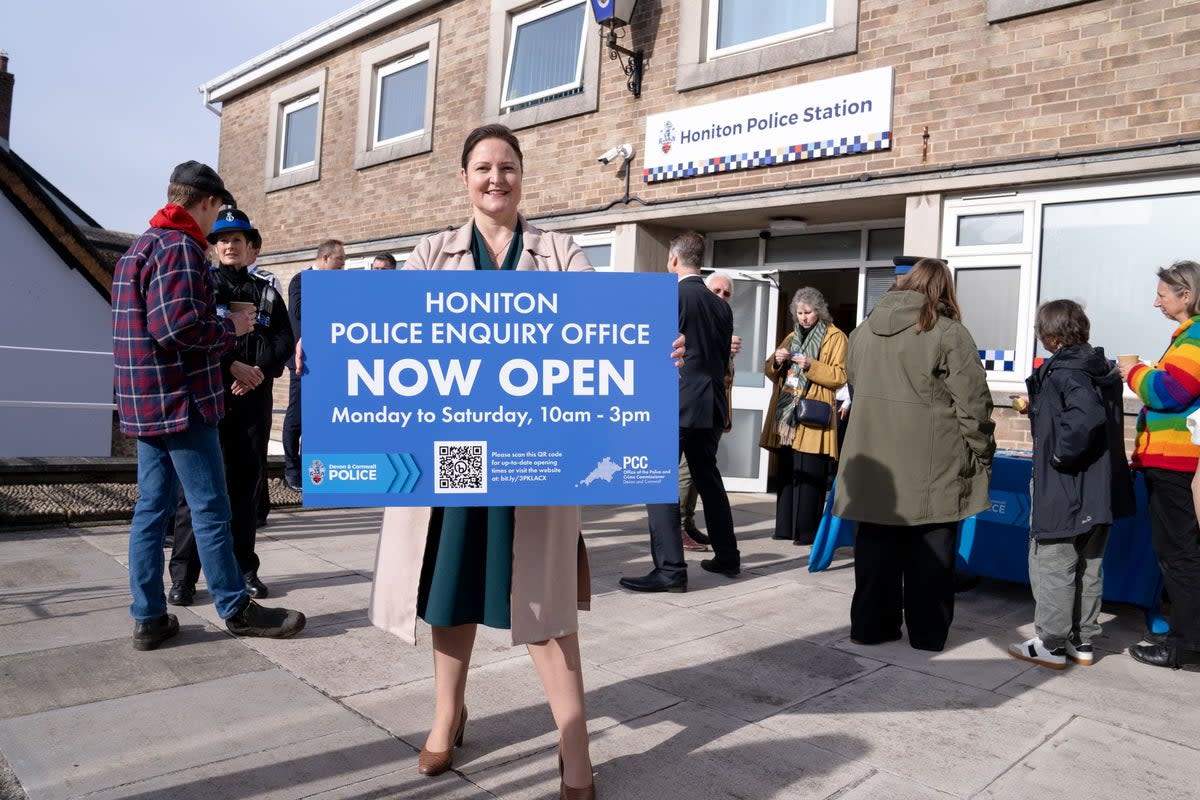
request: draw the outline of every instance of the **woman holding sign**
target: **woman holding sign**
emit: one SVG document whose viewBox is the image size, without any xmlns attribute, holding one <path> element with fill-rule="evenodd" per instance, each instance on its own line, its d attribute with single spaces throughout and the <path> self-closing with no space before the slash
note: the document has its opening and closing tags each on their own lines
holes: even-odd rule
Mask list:
<svg viewBox="0 0 1200 800">
<path fill-rule="evenodd" d="M 478 625 L 511 629 L 513 644 L 526 644 L 546 692 L 559 734 L 560 798 L 594 798 L 577 628 L 577 610 L 590 604 L 590 578 L 578 507 L 476 507 L 468 508 L 386 508 L 382 528 L 369 613 L 372 623 L 414 643 L 417 616 L 432 626 L 436 704 L 432 728 L 418 758 L 421 774 L 438 775 L 452 767 L 455 746 L 462 745 L 467 717 L 465 692 L 468 668 Z M 579 271 L 592 269 L 585 256 L 569 235 L 539 230 L 517 213 L 522 194 L 523 158 L 517 138 L 503 125 L 487 125 L 470 132 L 463 146 L 460 172 L 472 209 L 472 219 L 460 228 L 435 234 L 419 243 L 403 268 L 420 269 Z"/>
</svg>

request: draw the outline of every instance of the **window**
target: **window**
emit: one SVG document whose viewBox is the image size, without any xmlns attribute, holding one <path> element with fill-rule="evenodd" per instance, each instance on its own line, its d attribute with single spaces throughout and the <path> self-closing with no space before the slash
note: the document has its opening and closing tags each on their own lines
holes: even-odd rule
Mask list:
<svg viewBox="0 0 1200 800">
<path fill-rule="evenodd" d="M 615 238 L 615 232 L 611 229 L 572 233 L 575 242 L 583 251 L 589 262 L 596 271 L 613 272 L 613 249 Z"/>
<path fill-rule="evenodd" d="M 868 230 L 867 261 L 885 261 L 890 262 L 896 256 L 903 255 L 904 235 L 904 228 L 883 228 Z"/>
<path fill-rule="evenodd" d="M 682 13 L 679 18 L 679 45 L 676 84 L 681 91 L 738 79 L 797 65 L 857 53 L 859 1 L 855 0 L 694 0 L 699 12 Z"/>
<path fill-rule="evenodd" d="M 283 122 L 283 139 L 279 169 L 280 173 L 309 166 L 316 162 L 316 141 L 318 98 L 315 93 L 284 106 L 282 110 Z"/>
<path fill-rule="evenodd" d="M 840 260 L 859 261 L 861 253 L 862 230 L 849 230 L 833 232 L 774 237 L 767 241 L 766 250 L 766 263 L 778 263 Z"/>
<path fill-rule="evenodd" d="M 1195 256 L 1195 220 L 1200 217 L 1200 193 L 1046 204 L 1043 214 L 1039 303 L 1054 299 L 1074 299 L 1083 305 L 1091 322 L 1091 342 L 1104 348 L 1111 358 L 1120 353 L 1136 353 L 1151 361 L 1159 358 L 1175 325 L 1152 306 L 1157 283 L 1156 270 L 1181 258 Z"/>
<path fill-rule="evenodd" d="M 709 18 L 708 49 L 715 57 L 769 44 L 831 28 L 833 4 L 830 0 L 715 0 L 709 4 Z"/>
<path fill-rule="evenodd" d="M 561 0 L 514 16 L 508 54 L 502 105 L 505 109 L 519 108 L 549 97 L 579 91 L 581 87 L 584 44 L 582 38 L 586 31 L 584 5 L 573 0 Z"/>
<path fill-rule="evenodd" d="M 270 96 L 269 107 L 268 141 L 272 144 L 268 147 L 266 169 L 266 191 L 272 191 L 318 180 L 321 156 L 322 125 L 325 73 L 324 69 L 276 89 Z"/>
<path fill-rule="evenodd" d="M 489 122 L 501 122 L 516 129 L 596 110 L 598 106 L 599 50 L 598 30 L 588 11 L 586 0 L 553 0 L 539 4 L 523 0 L 492 0 L 492 23 L 489 51 L 486 107 Z"/>
<path fill-rule="evenodd" d="M 997 372 L 1012 372 L 1025 369 L 1025 364 L 1017 365 L 1017 337 L 1019 317 L 1021 267 L 1017 265 L 955 270 L 956 292 L 964 326 L 972 333 L 986 370 Z"/>
<path fill-rule="evenodd" d="M 396 38 L 363 53 L 360 58 L 359 107 L 355 165 L 360 169 L 431 150 L 440 23 L 435 23 Z"/>
<path fill-rule="evenodd" d="M 993 23 L 1079 4 L 1090 0 L 987 0 L 987 22 Z"/>
<path fill-rule="evenodd" d="M 1023 241 L 1024 221 L 1024 212 L 1012 212 L 989 214 L 965 215 L 959 217 L 956 241 L 956 246 L 972 246 L 1014 244 L 1019 244 Z"/>
</svg>

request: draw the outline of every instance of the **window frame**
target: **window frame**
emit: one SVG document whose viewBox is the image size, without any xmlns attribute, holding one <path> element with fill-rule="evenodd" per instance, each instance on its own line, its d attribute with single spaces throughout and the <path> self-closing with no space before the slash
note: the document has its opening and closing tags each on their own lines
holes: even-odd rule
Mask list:
<svg viewBox="0 0 1200 800">
<path fill-rule="evenodd" d="M 539 3 L 528 0 L 491 0 L 487 80 L 485 95 L 485 122 L 501 123 L 515 130 L 597 111 L 599 98 L 600 46 L 599 28 L 587 8 L 587 0 L 552 0 L 548 3 Z M 577 4 L 584 6 L 579 92 L 526 107 L 509 110 L 509 106 L 537 99 L 534 95 L 526 96 L 516 103 L 505 104 L 504 96 L 507 89 L 516 35 L 515 23 L 522 15 L 538 13 L 544 16 Z M 565 90 L 560 87 L 541 96 L 548 97 Z"/>
<path fill-rule="evenodd" d="M 586 50 L 587 25 L 581 24 L 579 48 L 574 72 L 576 77 L 570 82 L 551 87 L 511 100 L 506 99 L 511 83 L 514 62 L 517 54 L 517 39 L 522 26 L 539 21 L 577 6 L 584 6 L 583 20 L 586 23 L 587 15 L 586 3 L 582 3 L 577 0 L 554 0 L 546 4 L 529 8 L 512 15 L 510 24 L 503 84 L 501 90 L 501 106 L 506 112 L 515 106 L 520 106 L 577 88 L 582 89 L 583 73 L 583 62 Z"/>
<path fill-rule="evenodd" d="M 1090 0 L 987 0 L 986 20 L 989 24 L 996 23 L 1080 4 L 1092 1 Z"/>
<path fill-rule="evenodd" d="M 593 269 L 598 272 L 614 272 L 613 258 L 616 241 L 616 233 L 614 228 L 605 228 L 607 229 L 574 231 L 569 232 L 575 243 L 581 248 L 600 246 L 608 246 L 610 250 L 610 263 L 605 266 L 598 266 L 593 265 Z"/>
<path fill-rule="evenodd" d="M 355 169 L 361 169 L 431 151 L 433 146 L 433 129 L 440 33 L 440 20 L 403 35 L 363 52 L 360 57 L 359 86 L 359 102 L 355 156 Z M 422 128 L 409 134 L 381 141 L 377 140 L 379 111 L 382 81 L 388 74 L 417 65 L 423 57 L 428 64 Z M 403 63 L 411 58 L 411 63 Z"/>
<path fill-rule="evenodd" d="M 268 147 L 265 168 L 265 192 L 271 192 L 319 180 L 322 148 L 326 71 L 323 67 L 317 71 L 278 88 L 271 93 L 269 99 Z M 315 103 L 317 107 L 313 161 L 287 168 L 283 167 L 287 115 L 303 109 Z"/>
<path fill-rule="evenodd" d="M 713 58 L 721 58 L 820 33 L 833 29 L 833 22 L 836 0 L 824 0 L 827 9 L 825 22 L 802 28 L 798 28 L 723 48 L 719 47 L 717 43 L 718 25 L 721 0 L 710 0 L 707 5 L 708 19 L 706 29 L 706 52 Z"/>
<path fill-rule="evenodd" d="M 699 13 L 680 14 L 676 81 L 677 91 L 684 91 L 752 76 L 794 66 L 856 53 L 858 49 L 858 28 L 860 0 L 829 0 L 832 10 L 829 26 L 805 33 L 789 33 L 718 51 L 714 51 L 716 8 L 719 0 L 698 0 L 703 5 Z"/>
</svg>

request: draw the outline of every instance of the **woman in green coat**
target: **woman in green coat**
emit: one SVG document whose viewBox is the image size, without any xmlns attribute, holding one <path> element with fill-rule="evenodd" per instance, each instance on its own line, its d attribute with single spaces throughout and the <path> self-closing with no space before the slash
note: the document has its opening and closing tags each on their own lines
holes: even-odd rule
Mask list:
<svg viewBox="0 0 1200 800">
<path fill-rule="evenodd" d="M 855 589 L 851 612 L 851 639 L 859 644 L 873 644 L 900 639 L 902 619 L 914 649 L 942 651 L 953 615 L 954 595 L 953 581 L 958 521 L 989 508 L 988 489 L 994 444 L 991 399 L 975 341 L 961 322 L 952 275 L 944 261 L 929 258 L 918 261 L 895 289 L 881 299 L 870 316 L 849 338 L 847 373 L 854 390 L 854 404 L 841 457 L 834 514 L 859 523 L 855 547 Z"/>
</svg>

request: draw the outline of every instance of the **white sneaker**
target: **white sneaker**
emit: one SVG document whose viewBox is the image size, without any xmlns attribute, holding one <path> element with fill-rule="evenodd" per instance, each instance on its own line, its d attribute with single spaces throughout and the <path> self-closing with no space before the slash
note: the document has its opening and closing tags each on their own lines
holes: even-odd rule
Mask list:
<svg viewBox="0 0 1200 800">
<path fill-rule="evenodd" d="M 1037 636 L 1022 643 L 1009 645 L 1009 652 L 1013 657 L 1058 670 L 1066 669 L 1066 648 L 1062 646 L 1053 650 L 1048 650 Z"/>
<path fill-rule="evenodd" d="M 1094 662 L 1094 651 L 1091 642 L 1075 645 L 1069 638 L 1065 645 L 1065 652 L 1067 657 L 1072 661 L 1082 666 L 1091 666 Z"/>
</svg>

